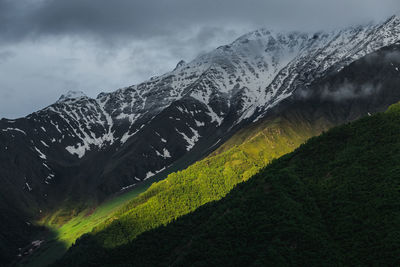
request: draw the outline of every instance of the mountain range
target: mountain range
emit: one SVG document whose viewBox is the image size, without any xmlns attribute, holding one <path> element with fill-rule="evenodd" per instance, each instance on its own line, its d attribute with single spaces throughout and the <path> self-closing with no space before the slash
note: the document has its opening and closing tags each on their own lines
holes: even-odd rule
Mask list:
<svg viewBox="0 0 400 267">
<path fill-rule="evenodd" d="M 247 179 L 275 158 L 291 151 L 309 138 L 337 125 L 384 110 L 390 105 L 400 100 L 400 19 L 395 16 L 382 23 L 359 26 L 328 32 L 277 32 L 261 29 L 242 36 L 229 45 L 222 46 L 187 63 L 180 61 L 173 71 L 140 84 L 101 94 L 93 100 L 81 92 L 68 92 L 53 104 L 26 117 L 14 120 L 4 119 L 0 120 L 0 189 L 2 217 L 0 223 L 1 229 L 10 229 L 1 234 L 0 244 L 2 260 L 7 261 L 41 229 L 31 223 L 61 210 L 65 220 L 88 208 L 97 206 L 109 197 L 134 188 L 144 182 L 165 178 L 168 174 L 184 169 L 200 159 L 224 154 L 266 131 L 270 137 L 279 137 L 284 130 L 292 129 L 283 147 L 276 138 L 259 150 L 269 152 L 268 156 L 261 156 L 255 168 L 247 175 Z M 208 199 L 195 204 L 180 216 L 211 200 L 219 199 L 242 180 L 241 175 L 239 179 Z M 280 125 L 272 130 L 271 125 Z"/>
</svg>

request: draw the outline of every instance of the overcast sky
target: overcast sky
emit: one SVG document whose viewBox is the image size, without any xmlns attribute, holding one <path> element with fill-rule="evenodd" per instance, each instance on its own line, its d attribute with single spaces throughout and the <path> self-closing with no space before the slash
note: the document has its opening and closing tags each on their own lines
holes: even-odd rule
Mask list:
<svg viewBox="0 0 400 267">
<path fill-rule="evenodd" d="M 242 34 L 263 27 L 287 30 L 317 30 L 345 26 L 349 24 L 383 20 L 391 15 L 400 13 L 400 0 L 0 0 L 0 117 L 14 118 L 27 115 L 56 101 L 61 94 L 69 90 L 81 90 L 93 98 L 102 91 L 111 91 L 146 80 L 152 76 L 162 74 L 174 68 L 180 59 L 187 61 L 222 44 L 230 43 Z"/>
</svg>

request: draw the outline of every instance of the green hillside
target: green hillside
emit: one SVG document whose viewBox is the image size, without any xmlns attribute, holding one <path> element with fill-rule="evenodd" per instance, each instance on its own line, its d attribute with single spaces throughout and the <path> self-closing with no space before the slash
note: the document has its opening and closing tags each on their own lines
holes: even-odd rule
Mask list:
<svg viewBox="0 0 400 267">
<path fill-rule="evenodd" d="M 144 191 L 148 188 L 148 184 L 143 184 L 126 193 L 111 198 L 95 208 L 91 209 L 84 209 L 76 214 L 76 216 L 71 219 L 67 219 L 64 223 L 60 223 L 61 218 L 63 218 L 63 210 L 61 210 L 44 218 L 39 223 L 43 228 L 45 227 L 49 230 L 36 235 L 36 239 L 47 241 L 42 245 L 38 251 L 30 256 L 26 257 L 19 261 L 20 266 L 35 267 L 45 266 L 53 262 L 62 256 L 75 241 L 79 237 L 84 234 L 91 231 L 95 226 L 102 223 L 128 201 Z"/>
<path fill-rule="evenodd" d="M 273 159 L 292 151 L 310 137 L 319 133 L 317 129 L 321 129 L 302 121 L 289 121 L 285 119 L 280 118 L 265 121 L 249 129 L 244 140 L 236 141 L 241 145 L 235 145 L 223 152 L 209 157 L 194 164 L 182 171 L 170 174 L 165 180 L 155 183 L 145 192 L 128 203 L 103 224 L 97 226 L 91 235 L 103 246 L 109 248 L 124 244 L 133 239 L 140 233 L 168 223 L 183 215 L 193 211 L 200 206 L 223 197 L 239 183 L 248 179 L 269 163 Z M 241 132 L 233 138 L 241 138 Z"/>
<path fill-rule="evenodd" d="M 132 242 L 115 248 L 102 248 L 98 242 L 104 240 L 107 246 L 113 246 L 107 235 L 120 235 L 112 224 L 106 231 L 96 235 L 96 239 L 86 237 L 64 257 L 63 262 L 58 262 L 56 266 L 91 265 L 126 266 L 130 264 L 137 266 L 217 266 L 227 265 L 244 266 L 248 265 L 271 266 L 293 265 L 300 266 L 394 266 L 400 264 L 400 170 L 400 105 L 394 105 L 387 112 L 368 117 L 333 129 L 309 141 L 294 152 L 275 161 L 248 181 L 239 185 L 222 200 L 212 202 L 177 220 L 173 223 L 142 234 Z M 120 217 L 120 226 L 130 234 L 135 233 L 131 228 L 126 228 L 131 222 L 140 221 L 139 212 L 140 202 L 131 202 L 132 212 L 127 212 Z M 166 181 L 156 185 L 139 199 L 145 201 L 144 195 L 161 191 L 168 187 L 168 183 L 178 183 L 180 174 L 175 174 Z M 246 175 L 236 176 L 234 171 L 227 175 L 239 180 L 246 179 Z M 183 210 L 188 210 L 187 202 L 182 201 Z M 199 202 L 213 199 L 209 198 L 200 198 Z M 167 201 L 175 200 L 173 193 Z M 227 184 L 221 184 L 221 188 L 229 188 Z M 199 192 L 206 190 L 197 185 Z M 149 202 L 156 206 L 158 201 Z M 119 238 L 117 243 L 124 243 Z M 218 156 L 223 158 L 224 152 Z"/>
</svg>

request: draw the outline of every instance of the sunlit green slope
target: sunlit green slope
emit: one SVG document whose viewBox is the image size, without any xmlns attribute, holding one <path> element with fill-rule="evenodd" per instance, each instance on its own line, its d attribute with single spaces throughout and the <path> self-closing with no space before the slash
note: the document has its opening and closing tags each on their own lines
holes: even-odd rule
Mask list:
<svg viewBox="0 0 400 267">
<path fill-rule="evenodd" d="M 168 223 L 177 218 L 192 211 L 208 202 L 222 198 L 239 183 L 248 179 L 272 160 L 293 150 L 312 136 L 319 134 L 322 130 L 328 127 L 328 123 L 319 122 L 315 125 L 297 117 L 273 117 L 239 132 L 230 141 L 214 154 L 194 164 L 182 171 L 170 174 L 165 180 L 155 183 L 146 191 L 128 203 L 104 223 L 97 226 L 91 234 L 99 244 L 105 247 L 114 247 L 128 242 L 143 232 Z"/>
<path fill-rule="evenodd" d="M 61 257 L 74 242 L 78 238 L 82 235 L 91 231 L 96 226 L 100 224 L 109 218 L 125 203 L 144 191 L 149 187 L 145 184 L 126 193 L 115 196 L 104 202 L 96 208 L 90 209 L 84 209 L 80 211 L 76 211 L 76 215 L 71 219 L 67 219 L 62 223 L 63 217 L 62 210 L 43 218 L 44 219 L 38 223 L 50 230 L 45 233 L 39 234 L 36 239 L 45 241 L 39 249 L 29 257 L 25 257 L 18 263 L 23 266 L 34 267 L 45 266 L 53 262 L 57 259 Z M 71 210 L 70 208 L 68 215 L 70 217 Z M 73 207 L 77 210 L 77 207 Z"/>
</svg>

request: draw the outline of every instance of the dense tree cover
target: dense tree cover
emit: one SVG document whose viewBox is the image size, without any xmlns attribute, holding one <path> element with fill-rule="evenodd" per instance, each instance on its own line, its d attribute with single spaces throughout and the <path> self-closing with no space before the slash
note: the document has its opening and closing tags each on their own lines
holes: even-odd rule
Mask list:
<svg viewBox="0 0 400 267">
<path fill-rule="evenodd" d="M 169 224 L 142 234 L 129 243 L 116 247 L 106 248 L 94 238 L 85 237 L 55 266 L 219 266 L 223 265 L 240 266 L 279 266 L 286 265 L 309 266 L 395 266 L 400 265 L 400 106 L 393 106 L 388 111 L 341 126 L 310 140 L 295 151 L 276 160 L 246 182 L 238 185 L 222 200 L 209 203 Z M 184 207 L 189 200 L 180 201 Z M 155 197 L 160 190 L 152 191 Z M 205 168 L 205 176 L 210 175 Z M 172 197 L 166 200 L 176 201 Z M 161 184 L 151 189 L 157 189 Z"/>
</svg>

